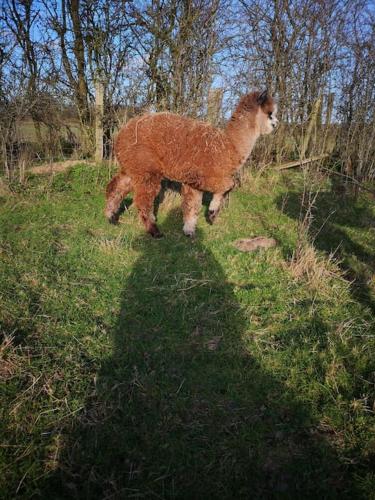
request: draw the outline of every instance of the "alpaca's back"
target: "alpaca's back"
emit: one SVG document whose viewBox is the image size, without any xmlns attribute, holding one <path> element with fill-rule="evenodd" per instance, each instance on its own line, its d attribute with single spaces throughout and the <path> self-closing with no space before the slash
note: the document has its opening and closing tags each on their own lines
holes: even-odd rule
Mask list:
<svg viewBox="0 0 375 500">
<path fill-rule="evenodd" d="M 237 153 L 223 131 L 214 128 L 206 123 L 170 113 L 156 113 L 144 115 L 131 119 L 120 132 L 116 140 L 115 149 L 122 171 L 132 177 L 142 176 L 145 171 L 158 172 L 164 177 L 174 180 L 191 184 L 196 184 L 196 180 L 219 176 L 225 166 L 234 163 Z"/>
</svg>

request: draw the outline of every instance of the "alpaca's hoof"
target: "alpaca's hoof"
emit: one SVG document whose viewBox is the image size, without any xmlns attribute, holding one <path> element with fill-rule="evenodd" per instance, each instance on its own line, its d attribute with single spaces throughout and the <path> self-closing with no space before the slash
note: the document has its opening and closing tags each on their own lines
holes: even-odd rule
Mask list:
<svg viewBox="0 0 375 500">
<path fill-rule="evenodd" d="M 155 234 L 151 234 L 151 236 L 155 239 L 160 239 L 164 237 L 163 233 L 159 232 Z"/>
<path fill-rule="evenodd" d="M 195 231 L 193 231 L 183 230 L 184 235 L 192 239 L 196 238 L 195 237 Z"/>
<path fill-rule="evenodd" d="M 183 227 L 183 232 L 185 236 L 192 238 L 194 238 L 195 234 L 196 227 L 196 223 L 194 221 L 188 220 L 189 221 L 185 221 Z"/>
<path fill-rule="evenodd" d="M 117 214 L 113 214 L 107 218 L 109 223 L 112 224 L 117 225 L 119 221 L 119 215 Z"/>
<path fill-rule="evenodd" d="M 216 220 L 218 213 L 218 211 L 216 210 L 209 210 L 208 213 L 208 221 L 210 224 L 214 224 Z"/>
<path fill-rule="evenodd" d="M 163 237 L 163 235 L 155 224 L 152 224 L 148 231 L 151 236 L 156 239 L 159 239 Z"/>
</svg>

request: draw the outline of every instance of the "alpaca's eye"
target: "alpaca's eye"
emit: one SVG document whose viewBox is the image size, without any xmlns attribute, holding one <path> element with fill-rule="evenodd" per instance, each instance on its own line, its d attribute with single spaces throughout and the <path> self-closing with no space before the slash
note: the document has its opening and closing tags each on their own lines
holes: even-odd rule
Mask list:
<svg viewBox="0 0 375 500">
<path fill-rule="evenodd" d="M 269 112 L 268 115 L 269 118 L 272 119 L 272 112 Z"/>
</svg>

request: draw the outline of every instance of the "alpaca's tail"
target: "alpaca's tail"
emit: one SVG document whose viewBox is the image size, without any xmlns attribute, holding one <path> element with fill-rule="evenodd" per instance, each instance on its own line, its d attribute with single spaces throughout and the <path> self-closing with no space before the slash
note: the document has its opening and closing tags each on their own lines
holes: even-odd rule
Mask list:
<svg viewBox="0 0 375 500">
<path fill-rule="evenodd" d="M 133 188 L 131 178 L 125 174 L 119 173 L 113 177 L 107 186 L 106 191 L 106 200 L 105 215 L 110 223 L 116 224 L 118 222 L 121 209 L 120 209 L 122 201 L 128 193 L 132 191 Z"/>
</svg>

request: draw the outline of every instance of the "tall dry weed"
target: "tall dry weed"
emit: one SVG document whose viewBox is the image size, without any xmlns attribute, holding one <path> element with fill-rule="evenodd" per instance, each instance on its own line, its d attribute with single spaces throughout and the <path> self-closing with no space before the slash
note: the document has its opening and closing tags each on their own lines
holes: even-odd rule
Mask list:
<svg viewBox="0 0 375 500">
<path fill-rule="evenodd" d="M 289 262 L 288 261 L 287 267 L 292 276 L 298 280 L 304 280 L 312 290 L 326 294 L 332 293 L 332 279 L 338 279 L 343 280 L 344 276 L 334 251 L 327 256 L 318 252 L 314 246 L 314 242 L 326 223 L 329 217 L 328 217 L 319 228 L 313 228 L 314 214 L 317 209 L 316 203 L 326 180 L 325 177 L 320 170 L 314 170 L 308 167 L 304 169 L 304 178 L 300 209 L 299 222 L 298 222 L 296 247 Z"/>
</svg>

